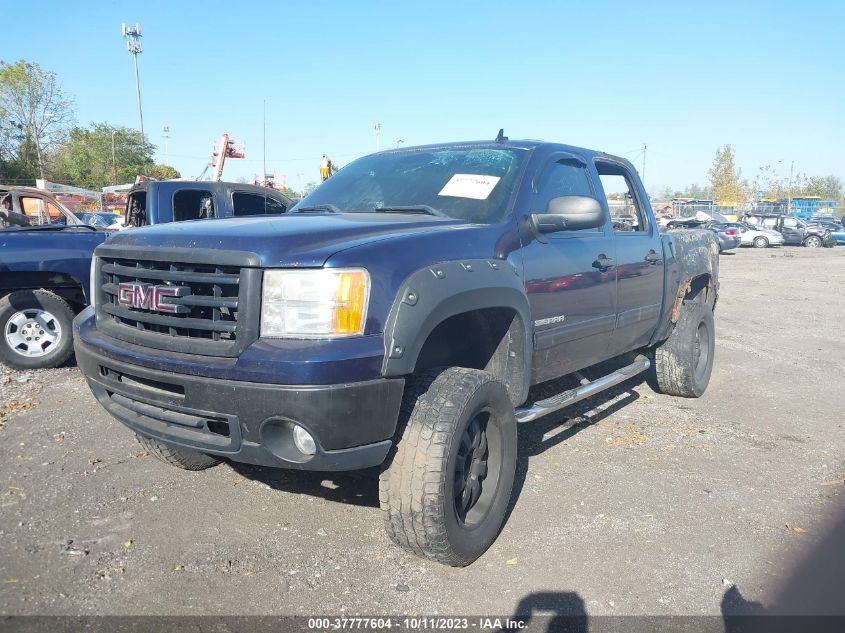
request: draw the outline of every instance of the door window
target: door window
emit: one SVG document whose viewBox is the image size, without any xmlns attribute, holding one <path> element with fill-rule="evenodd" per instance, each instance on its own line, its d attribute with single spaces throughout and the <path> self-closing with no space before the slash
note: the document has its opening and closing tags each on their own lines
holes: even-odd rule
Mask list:
<svg viewBox="0 0 845 633">
<path fill-rule="evenodd" d="M 28 218 L 32 225 L 50 224 L 50 217 L 47 206 L 44 200 L 40 198 L 29 196 L 20 196 L 20 202 L 22 211 Z"/>
<path fill-rule="evenodd" d="M 573 159 L 565 158 L 549 164 L 535 183 L 535 188 L 537 195 L 536 213 L 542 214 L 546 212 L 549 202 L 556 197 L 573 195 L 594 197 L 595 193 L 585 167 L 580 162 Z M 601 227 L 566 232 L 568 233 L 588 231 L 592 232 L 601 231 Z"/>
<path fill-rule="evenodd" d="M 649 230 L 647 215 L 645 214 L 629 175 L 623 167 L 613 164 L 597 163 L 596 166 L 609 208 L 614 232 L 619 233 L 645 232 Z"/>
<path fill-rule="evenodd" d="M 234 192 L 232 195 L 233 207 L 233 216 L 240 216 L 270 214 L 277 214 L 286 213 L 287 207 L 281 201 L 269 195 L 258 194 L 242 192 Z"/>
<path fill-rule="evenodd" d="M 186 189 L 175 192 L 173 199 L 173 221 L 180 221 L 211 218 L 215 217 L 214 208 L 213 197 L 212 193 L 206 190 Z"/>
</svg>

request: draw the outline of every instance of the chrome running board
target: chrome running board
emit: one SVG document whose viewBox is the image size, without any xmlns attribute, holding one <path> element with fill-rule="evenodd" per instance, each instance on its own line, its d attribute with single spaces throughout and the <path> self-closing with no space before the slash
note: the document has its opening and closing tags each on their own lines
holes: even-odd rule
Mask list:
<svg viewBox="0 0 845 633">
<path fill-rule="evenodd" d="M 650 365 L 649 359 L 643 355 L 638 355 L 631 364 L 590 382 L 584 383 L 579 387 L 571 389 L 549 398 L 535 402 L 532 406 L 517 408 L 515 412 L 517 421 L 521 423 L 532 421 L 599 393 L 649 369 Z"/>
</svg>

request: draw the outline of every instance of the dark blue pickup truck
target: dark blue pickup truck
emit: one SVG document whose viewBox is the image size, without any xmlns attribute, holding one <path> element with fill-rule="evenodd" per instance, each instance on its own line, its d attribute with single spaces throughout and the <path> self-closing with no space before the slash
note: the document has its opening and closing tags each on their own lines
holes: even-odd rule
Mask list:
<svg viewBox="0 0 845 633">
<path fill-rule="evenodd" d="M 0 187 L 0 244 L 0 361 L 17 368 L 28 369 L 55 367 L 66 361 L 73 352 L 71 326 L 75 314 L 88 304 L 88 283 L 94 248 L 106 240 L 110 232 L 92 229 L 46 191 L 28 187 Z M 134 227 L 195 219 L 285 213 L 294 203 L 278 191 L 248 184 L 210 181 L 154 181 L 144 180 L 129 191 L 125 216 L 128 225 Z"/>
<path fill-rule="evenodd" d="M 73 352 L 72 339 L 72 322 L 77 312 L 88 305 L 90 265 L 94 249 L 106 240 L 108 233 L 85 224 L 46 191 L 28 187 L 0 187 L 0 313 L 0 361 L 17 368 L 28 369 L 55 367 L 66 361 Z"/>
<path fill-rule="evenodd" d="M 619 383 L 655 365 L 657 386 L 665 393 L 691 398 L 704 394 L 714 359 L 714 311 L 718 288 L 718 246 L 711 230 L 683 230 L 660 233 L 642 184 L 629 161 L 578 147 L 532 141 L 510 142 L 501 135 L 495 141 L 406 148 L 366 156 L 346 166 L 283 216 L 270 219 L 227 219 L 157 226 L 121 233 L 95 251 L 94 304 L 74 321 L 77 360 L 97 400 L 159 459 L 195 471 L 229 460 L 294 469 L 341 470 L 382 466 L 379 495 L 388 534 L 399 545 L 422 556 L 455 566 L 470 564 L 495 540 L 508 509 L 517 458 L 517 423 L 530 421 Z M 572 374 L 573 386 L 539 402 L 528 401 L 531 385 Z M 578 372 L 605 361 L 612 365 L 592 381 Z M 609 210 L 607 195 L 624 202 Z"/>
</svg>

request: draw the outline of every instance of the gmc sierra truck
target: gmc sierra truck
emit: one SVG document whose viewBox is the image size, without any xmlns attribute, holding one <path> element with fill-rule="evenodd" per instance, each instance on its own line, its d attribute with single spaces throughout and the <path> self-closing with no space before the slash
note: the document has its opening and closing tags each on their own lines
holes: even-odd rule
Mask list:
<svg viewBox="0 0 845 633">
<path fill-rule="evenodd" d="M 254 215 L 283 214 L 295 204 L 286 196 L 276 190 L 260 186 L 231 182 L 175 180 L 158 181 L 152 180 L 143 180 L 131 188 L 127 194 L 126 213 L 126 225 L 138 227 L 177 221 Z"/>
<path fill-rule="evenodd" d="M 679 397 L 699 397 L 708 385 L 714 357 L 714 311 L 718 289 L 718 246 L 712 230 L 682 230 L 660 233 L 639 177 L 629 161 L 586 149 L 536 141 L 509 141 L 502 134 L 494 141 L 405 148 L 370 155 L 350 163 L 282 217 L 177 223 L 122 232 L 97 249 L 92 280 L 95 304 L 74 320 L 77 361 L 99 403 L 159 459 L 185 469 L 202 470 L 224 459 L 267 466 L 330 471 L 381 466 L 379 497 L 387 532 L 395 543 L 421 556 L 455 566 L 469 565 L 493 543 L 507 514 L 517 459 L 517 423 L 536 419 L 646 371 L 654 363 L 659 390 Z M 571 374 L 578 378 L 573 387 L 540 401 L 528 401 L 530 386 Z M 609 193 L 628 196 L 627 218 L 611 220 L 607 199 Z M 591 381 L 579 372 L 605 360 L 619 367 Z"/>
</svg>

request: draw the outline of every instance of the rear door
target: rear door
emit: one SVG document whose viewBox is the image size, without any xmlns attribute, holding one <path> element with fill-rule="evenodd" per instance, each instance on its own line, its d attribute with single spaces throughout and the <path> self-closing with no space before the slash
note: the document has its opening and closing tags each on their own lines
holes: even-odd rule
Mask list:
<svg viewBox="0 0 845 633">
<path fill-rule="evenodd" d="M 603 358 L 615 320 L 616 276 L 609 223 L 606 219 L 605 225 L 596 229 L 547 233 L 540 238 L 526 234 L 523 252 L 525 288 L 531 307 L 535 336 L 533 383 L 560 376 L 593 364 Z M 551 198 L 567 195 L 583 195 L 596 197 L 596 188 L 581 157 L 566 153 L 555 153 L 548 158 L 533 180 L 530 213 L 545 213 Z"/>
<path fill-rule="evenodd" d="M 648 208 L 648 200 L 639 180 L 624 163 L 599 158 L 595 165 L 612 220 L 612 234 L 615 245 L 617 295 L 617 307 L 615 328 L 610 343 L 610 355 L 616 355 L 648 345 L 659 320 L 663 301 L 664 273 L 663 250 L 658 229 Z"/>
</svg>

